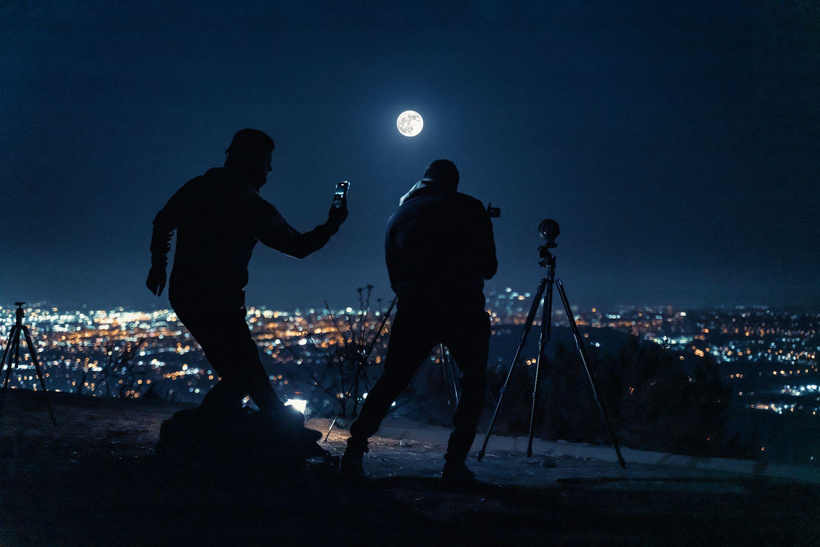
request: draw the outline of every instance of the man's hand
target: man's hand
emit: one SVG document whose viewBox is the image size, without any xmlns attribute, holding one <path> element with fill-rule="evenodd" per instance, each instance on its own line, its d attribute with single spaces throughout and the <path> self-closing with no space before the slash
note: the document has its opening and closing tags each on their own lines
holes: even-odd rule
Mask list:
<svg viewBox="0 0 820 547">
<path fill-rule="evenodd" d="M 338 232 L 339 227 L 344 223 L 348 216 L 348 211 L 346 199 L 342 201 L 342 206 L 340 207 L 331 206 L 325 226 L 330 229 L 332 233 Z"/>
<path fill-rule="evenodd" d="M 161 295 L 166 284 L 166 272 L 164 268 L 153 266 L 152 267 L 149 272 L 146 282 L 146 286 L 151 292 L 157 296 Z"/>
</svg>

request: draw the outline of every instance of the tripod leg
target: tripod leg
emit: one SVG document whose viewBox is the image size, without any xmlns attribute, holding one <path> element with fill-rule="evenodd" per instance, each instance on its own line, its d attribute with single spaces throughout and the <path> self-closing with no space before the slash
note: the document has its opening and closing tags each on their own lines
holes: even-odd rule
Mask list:
<svg viewBox="0 0 820 547">
<path fill-rule="evenodd" d="M 18 334 L 17 325 L 13 325 L 11 329 L 6 347 L 4 351 L 2 361 L 0 361 L 0 377 L 2 377 L 3 366 L 7 367 L 4 381 L 3 382 L 2 390 L 0 390 L 0 412 L 2 412 L 4 401 L 4 397 L 7 386 L 9 382 L 12 366 L 12 349 L 14 345 L 15 335 Z"/>
<path fill-rule="evenodd" d="M 19 369 L 20 355 L 20 336 L 21 328 L 22 327 L 18 326 L 16 334 L 14 341 L 13 354 L 11 357 L 14 363 L 14 367 Z M 7 382 L 8 384 L 8 377 Z"/>
<path fill-rule="evenodd" d="M 452 409 L 457 407 L 459 402 L 459 396 L 455 366 L 452 361 L 452 360 L 443 344 L 439 344 L 439 349 L 444 379 L 445 389 L 447 397 L 448 406 Z M 450 382 L 452 376 L 452 381 L 453 397 L 450 396 Z"/>
<path fill-rule="evenodd" d="M 363 398 L 365 399 L 375 385 L 375 382 L 371 381 L 366 368 L 362 368 L 362 380 L 364 384 L 365 397 Z M 365 400 L 363 401 L 361 407 L 363 408 Z M 361 413 L 361 408 L 360 411 Z"/>
<path fill-rule="evenodd" d="M 340 416 L 340 412 L 337 412 L 330 424 L 324 440 L 324 442 L 328 442 L 329 436 L 336 422 Z"/>
<path fill-rule="evenodd" d="M 546 292 L 545 304 L 542 310 L 542 315 L 541 332 L 539 342 L 539 350 L 536 363 L 536 369 L 532 395 L 531 413 L 529 425 L 527 457 L 531 457 L 534 432 L 534 423 L 540 380 L 541 365 L 544 358 L 545 347 L 550 338 L 551 328 L 551 319 L 553 288 L 554 270 L 550 270 L 548 274 Z"/>
<path fill-rule="evenodd" d="M 514 356 L 508 373 L 505 381 L 500 391 L 499 397 L 487 432 L 480 450 L 477 457 L 477 461 L 481 461 L 484 455 L 489 438 L 491 434 L 510 379 L 521 352 L 526 342 L 526 339 L 533 322 L 543 295 L 547 280 L 545 277 L 541 281 L 536 292 L 523 329 L 522 335 Z"/>
<path fill-rule="evenodd" d="M 375 332 L 368 346 L 364 356 L 364 361 L 366 362 L 375 346 L 377 341 L 381 335 L 385 325 L 391 314 L 398 300 L 398 295 L 395 295 L 387 311 L 383 316 L 378 328 Z M 326 442 L 328 440 L 330 433 L 341 414 L 341 409 L 333 419 L 329 427 L 325 440 Z M 358 382 L 358 376 L 354 381 Z"/>
<path fill-rule="evenodd" d="M 19 362 L 20 328 L 16 326 L 13 337 L 11 340 L 11 345 L 8 358 L 8 365 L 4 382 L 3 387 L 5 390 L 10 381 L 10 376 L 13 368 L 18 368 Z"/>
<path fill-rule="evenodd" d="M 357 371 L 355 376 L 356 380 L 354 384 L 353 390 L 353 407 L 350 418 L 355 420 L 358 416 L 359 408 L 359 398 L 361 390 L 361 381 L 359 380 L 363 374 L 364 370 L 362 363 L 357 363 Z"/>
<path fill-rule="evenodd" d="M 452 408 L 452 399 L 450 395 L 449 388 L 449 377 L 446 360 L 445 359 L 445 350 L 443 344 L 439 344 L 438 348 L 443 375 L 446 395 L 447 399 L 448 407 Z"/>
<path fill-rule="evenodd" d="M 357 381 L 356 386 L 356 397 L 355 401 L 357 406 L 354 406 L 354 412 L 351 418 L 357 418 L 358 400 L 358 396 L 360 389 L 360 384 L 363 383 L 365 396 L 369 393 L 374 384 L 370 380 L 367 370 L 367 362 L 366 358 L 362 358 L 359 363 L 359 367 L 357 374 L 361 379 L 361 381 Z"/>
<path fill-rule="evenodd" d="M 447 350 L 446 359 L 446 365 L 450 370 L 451 375 L 452 379 L 452 383 L 456 407 L 458 407 L 460 399 L 459 390 L 459 384 L 457 374 L 457 367 L 452 357 L 453 356 L 449 354 L 449 350 Z"/>
<path fill-rule="evenodd" d="M 3 354 L 2 361 L 0 361 L 0 374 L 2 371 L 3 365 L 7 364 L 6 363 L 7 356 L 9 356 L 17 328 L 14 324 L 11 329 L 7 343 Z M 10 359 L 9 362 L 10 365 Z"/>
<path fill-rule="evenodd" d="M 10 332 L 8 341 L 5 348 L 2 359 L 0 362 L 0 374 L 2 374 L 2 370 L 4 366 L 7 366 L 6 378 L 3 383 L 4 391 L 8 383 L 12 365 L 12 349 L 15 345 L 14 341 L 17 334 L 17 326 L 13 325 Z"/>
<path fill-rule="evenodd" d="M 386 312 L 383 316 L 377 330 L 374 332 L 373 337 L 368 345 L 364 357 L 366 361 L 369 357 L 384 329 L 384 326 L 389 318 L 391 314 L 393 309 L 397 303 L 398 295 L 396 295 L 391 303 L 391 304 Z"/>
<path fill-rule="evenodd" d="M 578 350 L 592 389 L 595 400 L 604 419 L 621 468 L 625 468 L 625 462 L 621 454 L 617 440 L 607 414 L 599 397 L 593 372 L 590 368 L 588 362 L 585 352 L 583 343 L 562 283 L 559 279 L 557 285 L 573 334 L 576 344 Z"/>
<path fill-rule="evenodd" d="M 35 366 L 36 372 L 40 382 L 53 425 L 56 427 L 56 421 L 45 384 L 41 368 L 37 358 L 36 348 L 33 343 L 27 326 L 23 325 L 22 329 L 25 336 L 26 340 L 32 360 Z"/>
</svg>

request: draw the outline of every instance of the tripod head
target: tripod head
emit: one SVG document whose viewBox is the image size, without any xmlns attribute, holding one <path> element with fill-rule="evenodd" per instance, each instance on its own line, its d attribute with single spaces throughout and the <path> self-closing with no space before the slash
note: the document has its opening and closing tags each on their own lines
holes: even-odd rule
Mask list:
<svg viewBox="0 0 820 547">
<path fill-rule="evenodd" d="M 22 307 L 25 303 L 26 302 L 15 302 L 14 304 L 17 306 L 16 315 L 17 324 L 20 325 L 24 316 L 25 312 Z"/>
<path fill-rule="evenodd" d="M 545 240 L 545 244 L 539 246 L 539 256 L 541 259 L 538 264 L 542 267 L 555 267 L 555 256 L 548 250 L 557 247 L 555 239 L 560 233 L 560 228 L 557 222 L 551 219 L 544 219 L 539 225 L 539 235 Z"/>
</svg>

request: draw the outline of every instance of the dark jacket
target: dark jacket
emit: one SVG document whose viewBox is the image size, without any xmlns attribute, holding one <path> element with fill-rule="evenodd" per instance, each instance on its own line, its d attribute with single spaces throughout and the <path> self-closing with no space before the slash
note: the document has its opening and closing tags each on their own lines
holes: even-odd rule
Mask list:
<svg viewBox="0 0 820 547">
<path fill-rule="evenodd" d="M 402 203 L 389 219 L 385 245 L 387 266 L 392 288 L 399 296 L 432 301 L 442 300 L 449 301 L 480 298 L 483 306 L 483 280 L 493 278 L 497 269 L 496 251 L 490 217 L 480 201 L 468 195 L 443 189 L 432 184 L 419 187 L 404 197 Z"/>
<path fill-rule="evenodd" d="M 257 241 L 286 254 L 299 258 L 304 257 L 321 248 L 327 243 L 332 233 L 326 226 L 321 225 L 306 233 L 300 233 L 289 225 L 275 207 L 258 195 L 258 189 L 240 177 L 223 168 L 214 168 L 188 182 L 175 193 L 155 218 L 151 245 L 152 265 L 165 268 L 173 231 L 177 230 L 177 241 L 173 266 L 169 286 L 169 298 L 183 300 L 224 297 L 241 293 L 248 281 L 248 264 Z"/>
</svg>

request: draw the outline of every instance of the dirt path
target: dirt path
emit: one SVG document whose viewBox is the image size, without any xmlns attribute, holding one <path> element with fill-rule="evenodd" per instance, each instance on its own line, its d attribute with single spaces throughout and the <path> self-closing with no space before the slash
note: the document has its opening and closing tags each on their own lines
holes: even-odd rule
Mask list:
<svg viewBox="0 0 820 547">
<path fill-rule="evenodd" d="M 447 490 L 437 478 L 443 447 L 436 444 L 378 438 L 364 463 L 372 478 L 361 485 L 345 483 L 331 470 L 316 468 L 284 474 L 274 466 L 216 466 L 203 461 L 167 462 L 152 456 L 160 423 L 179 407 L 165 403 L 89 399 L 57 394 L 53 401 L 61 426 L 54 430 L 36 393 L 9 393 L 0 422 L 0 545 L 404 545 L 482 545 L 524 540 L 541 544 L 628 545 L 684 544 L 811 545 L 820 533 L 820 496 L 812 485 L 720 473 L 635 465 L 623 473 L 607 462 L 568 457 L 526 457 L 514 452 L 493 452 L 474 470 L 485 483 L 472 491 Z M 340 454 L 344 435 L 332 436 L 330 446 Z"/>
</svg>

